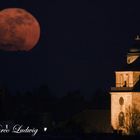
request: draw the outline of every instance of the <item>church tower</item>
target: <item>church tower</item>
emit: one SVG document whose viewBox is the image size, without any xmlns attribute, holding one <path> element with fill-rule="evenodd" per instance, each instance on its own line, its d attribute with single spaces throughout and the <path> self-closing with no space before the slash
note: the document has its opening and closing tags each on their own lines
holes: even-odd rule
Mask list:
<svg viewBox="0 0 140 140">
<path fill-rule="evenodd" d="M 133 48 L 129 49 L 128 53 L 127 54 L 126 66 L 121 70 L 115 72 L 115 86 L 113 87 L 111 87 L 111 93 L 110 91 L 111 97 L 111 124 L 114 130 L 121 130 L 124 132 L 128 133 L 128 126 L 133 123 L 131 123 L 130 116 L 132 116 L 133 109 L 135 108 L 135 109 L 140 111 L 140 38 L 138 35 L 135 40 L 135 44 L 134 44 Z"/>
</svg>

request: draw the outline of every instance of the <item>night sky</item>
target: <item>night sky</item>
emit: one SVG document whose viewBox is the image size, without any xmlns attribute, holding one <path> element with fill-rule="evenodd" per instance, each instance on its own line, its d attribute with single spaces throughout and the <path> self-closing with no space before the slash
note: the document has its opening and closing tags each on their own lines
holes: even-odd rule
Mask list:
<svg viewBox="0 0 140 140">
<path fill-rule="evenodd" d="M 110 87 L 114 84 L 114 71 L 121 68 L 126 59 L 127 50 L 132 46 L 134 38 L 137 34 L 140 34 L 140 2 L 136 1 L 124 1 L 120 0 L 114 1 L 110 0 L 106 1 L 92 0 L 0 0 L 0 9 L 12 7 L 23 8 L 33 14 L 39 21 L 41 28 L 41 36 L 39 41 L 35 48 L 29 52 L 6 52 L 0 51 L 0 84 L 7 87 L 13 91 L 28 91 L 38 87 L 43 84 L 47 84 L 50 89 L 55 95 L 60 96 L 64 95 L 69 91 L 80 90 L 82 94 L 86 96 L 90 95 L 99 88 L 101 88 L 109 91 Z"/>
</svg>

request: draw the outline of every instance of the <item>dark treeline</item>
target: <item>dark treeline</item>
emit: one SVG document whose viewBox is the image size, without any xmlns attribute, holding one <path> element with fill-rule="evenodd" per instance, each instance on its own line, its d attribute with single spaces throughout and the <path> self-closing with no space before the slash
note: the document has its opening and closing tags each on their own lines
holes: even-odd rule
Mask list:
<svg viewBox="0 0 140 140">
<path fill-rule="evenodd" d="M 95 110 L 100 109 L 110 109 L 110 96 L 108 92 L 100 89 L 96 91 L 90 99 L 91 100 L 85 100 L 84 96 L 81 95 L 80 91 L 75 91 L 67 93 L 66 95 L 60 98 L 55 97 L 51 92 L 46 84 L 37 89 L 31 92 L 22 93 L 20 92 L 15 93 L 14 95 L 9 93 L 11 92 L 7 89 L 5 88 L 1 88 L 0 93 L 0 120 L 1 122 L 6 121 L 13 123 L 20 123 L 25 125 L 36 126 L 40 127 L 43 126 L 47 126 L 50 130 L 58 128 L 62 128 L 70 120 L 70 126 L 75 128 L 79 128 L 80 127 L 76 124 L 72 122 L 72 118 L 78 114 L 85 110 L 91 109 Z"/>
</svg>

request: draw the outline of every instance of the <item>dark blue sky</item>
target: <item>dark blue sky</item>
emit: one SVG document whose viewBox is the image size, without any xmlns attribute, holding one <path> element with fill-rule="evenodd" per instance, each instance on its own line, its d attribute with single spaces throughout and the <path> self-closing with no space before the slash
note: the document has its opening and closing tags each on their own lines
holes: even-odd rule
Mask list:
<svg viewBox="0 0 140 140">
<path fill-rule="evenodd" d="M 0 0 L 0 7 L 2 9 L 12 7 L 24 8 L 33 14 L 38 20 L 41 26 L 41 37 L 39 42 L 35 48 L 30 52 L 18 52 L 13 53 L 9 52 L 0 52 L 0 84 L 7 86 L 12 90 L 25 90 L 23 91 L 31 90 L 38 87 L 42 84 L 48 84 L 48 87 L 57 95 L 64 95 L 66 92 L 80 89 L 85 96 L 91 94 L 99 88 L 109 90 L 110 86 L 114 84 L 114 71 L 120 68 L 124 62 L 128 48 L 131 47 L 135 35 L 140 34 L 140 2 L 136 1 L 128 1 L 122 2 L 122 0 L 112 1 L 113 0 L 103 1 L 94 0 L 31 0 Z"/>
</svg>

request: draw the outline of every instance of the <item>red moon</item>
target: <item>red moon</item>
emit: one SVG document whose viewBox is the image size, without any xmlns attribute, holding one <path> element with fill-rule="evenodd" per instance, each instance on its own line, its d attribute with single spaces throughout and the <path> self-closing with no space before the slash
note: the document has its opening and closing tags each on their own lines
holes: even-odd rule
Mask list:
<svg viewBox="0 0 140 140">
<path fill-rule="evenodd" d="M 40 26 L 38 22 L 30 13 L 23 9 L 17 8 L 10 8 L 0 11 L 0 49 L 6 51 L 28 51 L 35 47 L 35 46 L 38 42 L 40 37 Z"/>
</svg>

